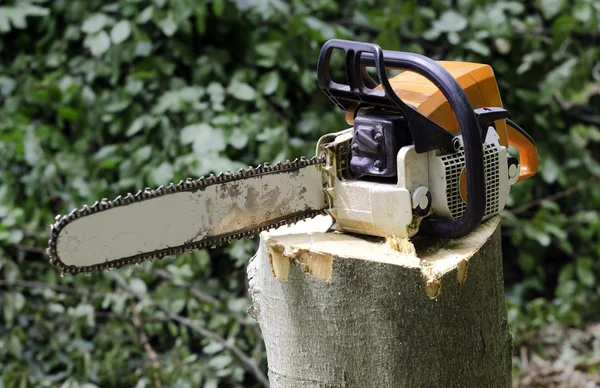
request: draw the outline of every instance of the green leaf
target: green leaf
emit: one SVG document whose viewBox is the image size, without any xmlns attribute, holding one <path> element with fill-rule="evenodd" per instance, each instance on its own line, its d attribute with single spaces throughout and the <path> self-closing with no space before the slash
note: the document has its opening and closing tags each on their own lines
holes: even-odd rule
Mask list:
<svg viewBox="0 0 600 388">
<path fill-rule="evenodd" d="M 158 113 L 162 113 L 169 111 L 179 112 L 187 105 L 199 106 L 198 101 L 205 93 L 204 89 L 199 87 L 187 87 L 177 90 L 171 90 L 164 93 L 160 98 L 159 102 L 154 108 L 154 112 Z"/>
<path fill-rule="evenodd" d="M 244 101 L 253 101 L 256 97 L 256 93 L 255 89 L 246 83 L 238 82 L 233 82 L 228 88 L 228 93 L 232 95 L 236 99 Z"/>
<path fill-rule="evenodd" d="M 28 131 L 27 135 L 25 137 L 25 159 L 30 166 L 35 166 L 42 155 L 42 151 L 40 146 L 39 139 L 34 135 L 32 131 Z"/>
<path fill-rule="evenodd" d="M 465 44 L 464 47 L 481 55 L 482 56 L 486 57 L 490 55 L 490 51 L 489 47 L 485 44 L 479 41 L 475 40 L 471 40 Z"/>
<path fill-rule="evenodd" d="M 11 231 L 9 239 L 8 238 L 9 243 L 13 244 L 17 244 L 21 242 L 23 240 L 24 236 L 24 232 L 21 230 L 15 230 Z"/>
<path fill-rule="evenodd" d="M 543 14 L 546 19 L 550 19 L 557 15 L 561 11 L 564 6 L 564 0 L 540 0 L 540 3 Z"/>
<path fill-rule="evenodd" d="M 201 2 L 197 4 L 196 3 L 195 12 L 195 24 L 196 30 L 200 35 L 204 35 L 206 26 L 207 6 L 205 2 Z"/>
<path fill-rule="evenodd" d="M 113 26 L 110 33 L 111 39 L 113 43 L 117 45 L 123 42 L 130 36 L 131 32 L 131 26 L 130 22 L 126 20 L 122 20 Z"/>
<path fill-rule="evenodd" d="M 229 138 L 229 144 L 236 149 L 240 150 L 244 148 L 248 143 L 249 138 L 247 134 L 243 132 L 236 128 L 232 133 L 230 137 Z"/>
<path fill-rule="evenodd" d="M 142 279 L 136 278 L 132 278 L 129 283 L 130 286 L 133 291 L 137 294 L 142 295 L 146 293 L 147 292 L 147 288 L 146 284 Z"/>
<path fill-rule="evenodd" d="M 173 178 L 174 174 L 173 167 L 168 162 L 162 162 L 157 168 L 153 170 L 152 175 L 152 179 L 157 185 L 164 184 L 170 182 Z"/>
<path fill-rule="evenodd" d="M 60 117 L 70 121 L 74 121 L 78 119 L 79 117 L 79 112 L 76 110 L 70 107 L 60 107 L 58 112 Z"/>
<path fill-rule="evenodd" d="M 201 134 L 198 135 L 194 141 L 193 145 L 193 149 L 195 153 L 201 155 L 214 153 L 218 153 L 226 148 L 226 144 L 225 139 L 221 131 L 212 130 L 212 131 Z"/>
<path fill-rule="evenodd" d="M 153 46 L 151 41 L 141 41 L 136 43 L 135 51 L 134 52 L 136 56 L 145 57 L 149 56 L 151 54 Z"/>
<path fill-rule="evenodd" d="M 49 307 L 49 311 L 55 314 L 63 314 L 65 311 L 65 309 L 63 305 L 58 303 L 51 303 L 47 306 Z"/>
<path fill-rule="evenodd" d="M 0 32 L 9 32 L 11 29 L 11 24 L 17 29 L 24 29 L 27 27 L 26 18 L 30 16 L 47 16 L 49 13 L 48 9 L 23 2 L 16 2 L 15 6 L 0 6 Z"/>
<path fill-rule="evenodd" d="M 528 53 L 523 56 L 521 65 L 517 69 L 517 74 L 522 74 L 526 72 L 530 69 L 533 64 L 541 62 L 546 56 L 545 52 L 535 51 L 537 52 Z"/>
<path fill-rule="evenodd" d="M 110 156 L 114 155 L 117 150 L 117 145 L 113 144 L 109 145 L 107 145 L 99 149 L 93 157 L 97 160 L 101 160 Z"/>
<path fill-rule="evenodd" d="M 114 169 L 122 162 L 122 158 L 119 156 L 112 156 L 101 160 L 100 164 L 99 164 L 101 168 L 108 170 Z"/>
<path fill-rule="evenodd" d="M 178 26 L 172 12 L 168 12 L 167 17 L 161 20 L 158 24 L 163 33 L 167 36 L 170 37 L 174 35 L 178 29 Z"/>
<path fill-rule="evenodd" d="M 134 156 L 135 160 L 139 163 L 147 161 L 150 157 L 152 153 L 152 147 L 148 145 L 141 147 L 134 152 Z"/>
<path fill-rule="evenodd" d="M 554 183 L 557 179 L 560 171 L 560 167 L 554 161 L 551 157 L 547 157 L 543 159 L 541 171 L 541 175 L 545 182 L 550 183 Z"/>
<path fill-rule="evenodd" d="M 574 268 L 573 264 L 566 264 L 561 270 L 559 274 L 558 281 L 560 283 L 564 283 L 573 279 L 574 275 Z"/>
<path fill-rule="evenodd" d="M 211 377 L 206 380 L 203 385 L 203 388 L 218 388 L 219 384 L 219 380 Z"/>
<path fill-rule="evenodd" d="M 335 31 L 332 26 L 325 22 L 315 17 L 311 16 L 307 16 L 304 20 L 307 26 L 316 34 L 322 38 L 320 39 L 326 40 L 330 39 L 335 38 Z"/>
<path fill-rule="evenodd" d="M 452 44 L 453 45 L 457 45 L 460 43 L 461 39 L 460 35 L 456 32 L 454 31 L 452 31 L 447 33 L 448 42 Z M 468 44 L 464 46 L 466 46 L 469 44 L 467 43 Z"/>
<path fill-rule="evenodd" d="M 8 348 L 11 354 L 18 359 L 22 358 L 24 349 L 23 345 L 19 337 L 15 335 L 11 335 L 9 338 L 9 343 Z"/>
<path fill-rule="evenodd" d="M 104 31 L 100 31 L 100 32 L 92 35 L 88 35 L 84 41 L 84 46 L 88 48 L 94 56 L 98 57 L 104 53 L 110 48 L 111 42 L 108 34 Z"/>
<path fill-rule="evenodd" d="M 225 149 L 226 145 L 225 139 L 222 131 L 217 130 L 208 124 L 204 123 L 197 124 L 194 124 L 187 126 L 180 131 L 180 140 L 182 144 L 193 144 L 193 149 L 196 154 L 206 154 L 217 153 Z"/>
<path fill-rule="evenodd" d="M 11 28 L 9 15 L 8 8 L 6 7 L 0 7 L 0 33 L 6 33 L 11 31 Z"/>
<path fill-rule="evenodd" d="M 182 144 L 191 144 L 199 137 L 203 137 L 208 136 L 212 133 L 213 129 L 209 124 L 204 123 L 195 124 L 189 125 L 183 128 L 180 133 L 179 137 Z"/>
<path fill-rule="evenodd" d="M 262 76 L 259 82 L 259 87 L 264 95 L 271 95 L 276 91 L 279 84 L 279 75 L 277 71 L 272 71 Z"/>
<path fill-rule="evenodd" d="M 262 42 L 253 47 L 254 49 L 261 58 L 257 62 L 258 66 L 269 67 L 274 66 L 277 61 L 278 55 L 281 45 L 281 41 L 272 41 L 270 42 Z"/>
<path fill-rule="evenodd" d="M 179 95 L 182 100 L 190 103 L 198 101 L 199 99 L 205 95 L 205 91 L 203 88 L 199 87 L 186 87 L 179 90 Z"/>
<path fill-rule="evenodd" d="M 594 260 L 590 258 L 586 257 L 582 257 L 577 260 L 575 269 L 578 278 L 581 283 L 586 286 L 591 287 L 595 285 L 595 276 L 593 268 L 594 264 Z"/>
<path fill-rule="evenodd" d="M 202 348 L 203 352 L 208 355 L 212 355 L 217 353 L 223 350 L 223 345 L 217 342 L 212 341 L 207 345 Z"/>
<path fill-rule="evenodd" d="M 144 24 L 151 20 L 153 15 L 154 7 L 151 5 L 147 7 L 138 15 L 137 19 L 137 23 L 142 24 Z"/>
<path fill-rule="evenodd" d="M 535 269 L 536 265 L 535 257 L 527 253 L 523 253 L 519 255 L 519 264 L 523 271 L 527 272 L 531 272 Z"/>
<path fill-rule="evenodd" d="M 102 13 L 96 13 L 91 16 L 84 21 L 82 25 L 82 31 L 87 34 L 94 34 L 98 32 L 104 28 L 108 21 L 108 17 Z"/>
<path fill-rule="evenodd" d="M 0 94 L 3 96 L 7 96 L 11 94 L 15 88 L 16 87 L 16 83 L 14 79 L 4 76 L 0 76 Z"/>
<path fill-rule="evenodd" d="M 184 308 L 186 303 L 185 299 L 176 299 L 171 302 L 169 306 L 169 310 L 176 314 L 179 314 Z"/>
<path fill-rule="evenodd" d="M 511 42 L 507 39 L 503 38 L 499 38 L 494 40 L 494 44 L 496 48 L 500 54 L 504 55 L 508 54 L 511 50 L 512 44 L 511 46 Z"/>
<path fill-rule="evenodd" d="M 129 137 L 133 136 L 143 129 L 145 124 L 145 120 L 146 116 L 142 116 L 137 118 L 136 118 L 127 130 L 125 134 L 125 136 Z"/>
<path fill-rule="evenodd" d="M 512 14 L 515 15 L 519 15 L 523 13 L 525 11 L 525 7 L 522 2 L 514 1 L 507 1 L 509 2 L 505 2 L 501 3 L 504 8 Z"/>
<path fill-rule="evenodd" d="M 592 19 L 593 15 L 593 11 L 591 7 L 591 5 L 583 3 L 577 3 L 573 9 L 573 17 L 582 23 L 587 23 Z"/>
<path fill-rule="evenodd" d="M 223 103 L 225 96 L 225 90 L 222 85 L 216 82 L 211 82 L 208 86 L 206 90 L 209 95 L 211 102 L 214 106 L 219 106 Z"/>
<path fill-rule="evenodd" d="M 224 10 L 225 6 L 225 1 L 223 0 L 213 0 L 213 11 L 215 15 L 215 16 L 219 17 L 223 15 Z"/>
<path fill-rule="evenodd" d="M 453 10 L 448 10 L 443 13 L 439 19 L 434 22 L 432 26 L 434 30 L 441 32 L 459 32 L 465 29 L 468 25 L 468 23 L 464 16 L 457 12 Z"/>
<path fill-rule="evenodd" d="M 116 113 L 124 111 L 130 104 L 130 101 L 126 100 L 122 100 L 124 101 L 116 101 L 106 106 L 105 111 L 107 112 Z"/>
<path fill-rule="evenodd" d="M 530 238 L 538 242 L 541 246 L 546 247 L 550 245 L 551 239 L 549 235 L 543 231 L 534 226 L 527 224 L 524 229 L 525 235 Z"/>
<path fill-rule="evenodd" d="M 69 316 L 80 318 L 85 318 L 86 322 L 89 327 L 93 327 L 95 324 L 95 318 L 94 320 L 95 312 L 94 308 L 92 305 L 85 303 L 81 303 L 75 308 L 69 308 L 68 313 Z"/>
<path fill-rule="evenodd" d="M 231 364 L 233 360 L 231 356 L 227 354 L 222 354 L 211 358 L 209 361 L 209 365 L 218 370 L 224 369 L 225 368 Z"/>
</svg>

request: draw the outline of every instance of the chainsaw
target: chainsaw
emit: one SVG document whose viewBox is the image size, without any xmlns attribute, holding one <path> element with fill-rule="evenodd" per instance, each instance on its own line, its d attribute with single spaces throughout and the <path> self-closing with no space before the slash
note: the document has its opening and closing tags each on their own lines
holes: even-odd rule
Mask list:
<svg viewBox="0 0 600 388">
<path fill-rule="evenodd" d="M 449 239 L 466 235 L 486 219 L 498 214 L 505 206 L 511 186 L 536 174 L 538 167 L 537 149 L 531 137 L 512 120 L 502 104 L 494 73 L 488 65 L 462 62 L 435 61 L 419 54 L 383 50 L 375 44 L 334 39 L 325 43 L 320 52 L 317 68 L 318 85 L 331 101 L 344 111 L 350 128 L 323 136 L 317 143 L 316 156 L 271 164 L 184 181 L 102 201 L 57 217 L 51 228 L 48 252 L 51 264 L 64 274 L 105 270 L 203 248 L 212 248 L 240 238 L 321 214 L 328 214 L 333 219 L 330 230 L 381 237 L 410 238 L 416 234 Z M 344 55 L 346 83 L 333 81 L 331 64 L 334 51 Z M 507 153 L 510 145 L 518 149 L 518 158 Z M 401 70 L 399 74 L 390 78 L 387 70 Z"/>
</svg>

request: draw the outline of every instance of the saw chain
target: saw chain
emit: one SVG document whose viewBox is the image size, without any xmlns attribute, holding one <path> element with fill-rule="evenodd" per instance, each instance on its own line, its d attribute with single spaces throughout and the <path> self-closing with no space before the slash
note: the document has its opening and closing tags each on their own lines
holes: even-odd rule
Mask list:
<svg viewBox="0 0 600 388">
<path fill-rule="evenodd" d="M 117 197 L 113 200 L 96 201 L 91 207 L 86 205 L 79 209 L 75 209 L 65 216 L 56 216 L 56 221 L 52 226 L 47 251 L 49 262 L 53 265 L 63 274 L 76 274 L 84 272 L 96 272 L 104 270 L 108 271 L 115 268 L 130 264 L 138 264 L 155 258 L 161 259 L 167 256 L 182 254 L 186 251 L 208 248 L 213 248 L 240 238 L 254 236 L 263 231 L 294 223 L 301 220 L 325 213 L 324 209 L 310 209 L 284 217 L 272 219 L 254 228 L 213 236 L 198 242 L 188 242 L 182 245 L 171 247 L 157 251 L 143 253 L 109 262 L 85 267 L 79 267 L 67 265 L 60 260 L 57 250 L 57 239 L 59 234 L 67 225 L 76 220 L 84 217 L 111 209 L 181 192 L 202 190 L 212 185 L 221 184 L 253 177 L 283 173 L 290 174 L 308 166 L 325 166 L 325 157 L 316 156 L 309 159 L 302 157 L 291 161 L 281 162 L 271 165 L 266 163 L 240 170 L 234 173 L 226 172 L 215 175 L 214 174 L 194 180 L 190 178 L 180 182 L 176 185 L 172 183 L 165 187 L 161 186 L 154 190 L 147 188 L 136 193 Z"/>
</svg>

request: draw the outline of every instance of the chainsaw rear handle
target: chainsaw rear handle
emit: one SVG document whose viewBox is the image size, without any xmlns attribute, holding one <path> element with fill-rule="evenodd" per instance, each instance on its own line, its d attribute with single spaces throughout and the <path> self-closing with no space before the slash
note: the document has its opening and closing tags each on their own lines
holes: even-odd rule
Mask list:
<svg viewBox="0 0 600 388">
<path fill-rule="evenodd" d="M 469 197 L 466 208 L 461 218 L 453 221 L 426 219 L 422 221 L 419 230 L 420 235 L 447 238 L 456 238 L 466 235 L 478 226 L 483 218 L 485 210 L 485 188 L 482 141 L 479 125 L 467 96 L 452 75 L 434 61 L 420 54 L 382 50 L 378 45 L 344 40 L 333 39 L 326 42 L 321 49 L 317 67 L 318 85 L 331 100 L 344 111 L 355 106 L 381 108 L 400 112 L 407 120 L 417 152 L 424 152 L 435 149 L 451 149 L 454 136 L 402 101 L 393 90 L 385 71 L 386 67 L 395 69 L 412 71 L 429 79 L 442 93 L 448 101 L 456 116 L 463 139 L 467 186 Z M 330 68 L 330 59 L 334 49 L 341 49 L 345 52 L 347 85 L 335 82 L 331 79 Z M 366 71 L 366 65 L 375 68 L 382 90 L 375 90 L 377 84 Z"/>
<path fill-rule="evenodd" d="M 539 158 L 536 146 L 529 134 L 513 121 L 507 118 L 507 132 L 509 145 L 513 146 L 518 149 L 519 155 L 520 170 L 517 182 L 519 182 L 529 178 L 535 175 L 539 168 Z"/>
</svg>

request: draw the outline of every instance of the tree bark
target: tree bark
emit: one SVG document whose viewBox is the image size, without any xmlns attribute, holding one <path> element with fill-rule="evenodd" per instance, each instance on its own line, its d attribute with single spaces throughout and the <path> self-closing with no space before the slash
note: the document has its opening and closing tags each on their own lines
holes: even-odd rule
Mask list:
<svg viewBox="0 0 600 388">
<path fill-rule="evenodd" d="M 262 234 L 259 250 L 248 266 L 249 287 L 253 303 L 250 313 L 257 319 L 264 336 L 268 361 L 271 387 L 510 387 L 512 338 L 508 332 L 504 297 L 499 218 L 495 216 L 464 238 L 452 240 L 414 238 L 416 254 L 402 254 L 392 249 L 381 239 L 361 237 L 338 233 L 321 233 L 327 229 L 327 220 L 317 219 Z"/>
</svg>

